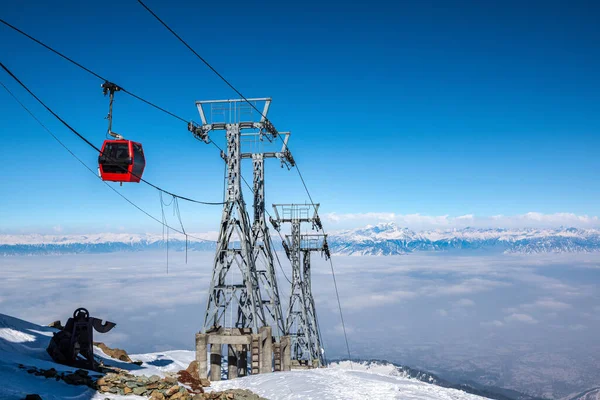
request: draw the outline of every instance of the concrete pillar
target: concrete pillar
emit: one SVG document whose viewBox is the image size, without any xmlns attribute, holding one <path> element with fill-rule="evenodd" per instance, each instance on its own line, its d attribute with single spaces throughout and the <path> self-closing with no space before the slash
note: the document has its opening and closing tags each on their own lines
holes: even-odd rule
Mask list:
<svg viewBox="0 0 600 400">
<path fill-rule="evenodd" d="M 198 364 L 199 375 L 197 378 L 207 379 L 207 340 L 208 338 L 206 334 L 196 333 L 196 360 Z"/>
<path fill-rule="evenodd" d="M 280 342 L 276 342 L 273 344 L 274 364 L 274 371 L 277 372 L 282 371 L 281 356 L 281 346 Z"/>
<path fill-rule="evenodd" d="M 238 376 L 242 377 L 247 375 L 247 355 L 248 347 L 245 345 L 237 345 L 238 355 Z"/>
<path fill-rule="evenodd" d="M 211 353 L 210 360 L 211 365 L 210 374 L 210 381 L 221 381 L 221 357 L 222 359 L 221 348 L 222 346 L 219 344 L 211 344 L 210 349 Z"/>
<path fill-rule="evenodd" d="M 280 340 L 281 346 L 281 354 L 282 352 L 281 359 L 282 371 L 291 371 L 291 338 L 288 336 L 282 336 Z"/>
<path fill-rule="evenodd" d="M 269 326 L 260 328 L 261 344 L 262 348 L 260 354 L 260 365 L 259 369 L 261 374 L 264 373 L 270 373 L 274 370 L 272 369 L 273 355 L 272 328 Z"/>
<path fill-rule="evenodd" d="M 260 359 L 262 347 L 262 339 L 260 334 L 251 334 L 251 360 L 252 374 L 260 374 Z"/>
<path fill-rule="evenodd" d="M 236 348 L 239 346 L 232 345 L 228 345 L 228 378 L 229 380 L 237 378 L 238 374 L 238 358 Z"/>
</svg>

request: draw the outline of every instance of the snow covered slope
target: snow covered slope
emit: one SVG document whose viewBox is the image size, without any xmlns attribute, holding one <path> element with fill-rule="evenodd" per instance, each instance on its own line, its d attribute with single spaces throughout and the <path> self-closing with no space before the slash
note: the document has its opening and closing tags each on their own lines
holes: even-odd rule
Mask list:
<svg viewBox="0 0 600 400">
<path fill-rule="evenodd" d="M 392 365 L 351 365 L 347 362 L 335 364 L 325 369 L 276 373 L 251 376 L 230 381 L 213 382 L 211 390 L 222 390 L 232 388 L 248 389 L 271 400 L 282 399 L 403 399 L 426 400 L 474 400 L 483 398 L 453 389 L 448 389 L 402 376 Z M 46 369 L 54 368 L 59 372 L 70 371 L 74 369 L 54 363 L 47 354 L 45 349 L 55 329 L 41 326 L 0 314 L 0 400 L 15 400 L 24 398 L 26 394 L 39 394 L 45 400 L 72 399 L 99 400 L 110 399 L 129 400 L 142 399 L 138 396 L 119 396 L 106 393 L 101 394 L 83 386 L 72 386 L 60 381 L 28 374 L 25 369 L 19 368 L 19 364 Z M 149 376 L 155 374 L 160 376 L 183 369 L 194 359 L 194 351 L 171 351 L 146 354 L 130 355 L 133 360 L 143 361 L 143 365 L 128 364 L 110 359 L 97 348 L 97 355 L 105 359 L 105 363 L 115 365 L 125 369 L 130 369 L 132 374 Z"/>
<path fill-rule="evenodd" d="M 360 399 L 402 399 L 423 400 L 427 399 L 448 400 L 474 400 L 483 398 L 457 390 L 444 388 L 401 376 L 392 365 L 382 366 L 373 366 L 362 364 L 355 364 L 351 367 L 350 362 L 342 362 L 323 369 L 296 371 L 250 376 L 230 381 L 223 381 L 212 384 L 218 390 L 234 388 L 241 388 L 248 389 L 264 397 L 271 399 L 305 399 L 310 400 L 333 399 L 345 400 Z"/>
<path fill-rule="evenodd" d="M 54 368 L 59 372 L 73 371 L 73 368 L 60 365 L 53 362 L 45 350 L 55 329 L 44 327 L 0 314 L 0 400 L 13 400 L 22 399 L 28 394 L 38 394 L 45 400 L 74 399 L 85 399 L 102 400 L 108 397 L 112 399 L 120 399 L 116 396 L 113 397 L 102 395 L 84 386 L 74 386 L 29 374 L 25 370 L 18 367 L 19 363 L 28 367 L 36 367 L 45 369 Z M 132 400 L 137 397 L 130 397 Z"/>
</svg>

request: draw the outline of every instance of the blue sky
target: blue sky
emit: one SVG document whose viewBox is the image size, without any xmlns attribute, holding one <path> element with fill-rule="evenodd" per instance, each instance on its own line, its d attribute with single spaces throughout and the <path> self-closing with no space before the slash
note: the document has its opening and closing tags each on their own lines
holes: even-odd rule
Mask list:
<svg viewBox="0 0 600 400">
<path fill-rule="evenodd" d="M 458 216 L 468 214 L 485 216 L 567 212 L 582 215 L 599 215 L 597 174 L 600 121 L 599 4 L 592 2 L 457 2 L 382 2 L 226 3 L 161 2 L 148 0 L 147 4 L 248 97 L 272 96 L 271 119 L 279 130 L 292 130 L 290 145 L 315 200 L 322 203 L 323 213 L 385 213 Z M 194 100 L 236 97 L 234 93 L 134 1 L 97 3 L 66 1 L 58 5 L 40 1 L 1 4 L 0 16 L 131 91 L 184 117 L 198 120 Z M 0 106 L 3 111 L 3 144 L 0 148 L 1 163 L 0 230 L 7 232 L 78 232 L 112 230 L 140 231 L 160 230 L 160 226 L 121 200 L 60 148 L 4 91 L 0 92 Z M 144 177 L 168 190 L 211 202 L 221 198 L 223 164 L 214 148 L 193 140 L 183 124 L 121 93 L 114 108 L 114 130 L 143 143 L 148 161 Z M 107 100 L 101 95 L 100 81 L 5 27 L 0 27 L 2 61 L 65 119 L 98 145 L 105 139 Z M 287 171 L 272 163 L 267 170 L 267 203 L 303 201 L 308 199 L 295 171 Z M 0 79 L 91 167 L 95 165 L 97 155 L 65 129 L 2 73 Z M 180 204 L 188 230 L 215 230 L 220 216 L 220 208 Z M 131 184 L 117 189 L 154 215 L 161 215 L 157 192 L 147 186 Z M 214 137 L 222 145 L 223 137 Z"/>
</svg>

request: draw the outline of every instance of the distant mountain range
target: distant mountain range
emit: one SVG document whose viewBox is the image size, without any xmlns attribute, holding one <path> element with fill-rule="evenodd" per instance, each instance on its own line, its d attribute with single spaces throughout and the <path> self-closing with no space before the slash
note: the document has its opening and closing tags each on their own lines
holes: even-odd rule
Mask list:
<svg viewBox="0 0 600 400">
<path fill-rule="evenodd" d="M 434 230 L 417 232 L 389 223 L 357 229 L 338 232 L 328 238 L 329 245 L 334 253 L 353 255 L 396 255 L 424 251 L 480 250 L 495 251 L 510 253 L 537 253 L 592 252 L 600 250 L 600 230 L 594 229 L 561 228 L 553 229 L 485 229 L 468 228 L 451 230 Z"/>
<path fill-rule="evenodd" d="M 594 229 L 560 228 L 550 229 L 483 229 L 469 228 L 450 230 L 434 230 L 417 232 L 390 223 L 337 232 L 329 234 L 328 241 L 332 252 L 336 254 L 385 256 L 406 254 L 416 252 L 463 251 L 489 251 L 509 253 L 539 253 L 594 252 L 600 250 L 600 230 Z M 166 246 L 166 236 L 153 234 L 124 234 L 107 233 L 84 235 L 0 235 L 0 255 L 58 254 L 79 253 L 101 253 L 121 251 L 134 251 L 160 249 Z M 202 251 L 211 251 L 216 248 L 215 239 L 216 234 L 194 234 L 194 238 L 188 237 L 187 246 L 189 250 Z M 178 234 L 169 236 L 169 247 L 173 250 L 183 250 L 186 246 L 185 236 Z M 279 240 L 275 240 L 275 248 L 281 249 Z"/>
<path fill-rule="evenodd" d="M 152 234 L 127 234 L 101 233 L 99 234 L 77 235 L 41 235 L 37 234 L 25 235 L 0 235 L 0 255 L 68 254 L 95 253 L 106 253 L 124 251 L 136 251 L 165 249 L 167 242 L 167 236 Z M 213 251 L 216 247 L 215 240 L 210 240 L 215 235 L 209 234 L 193 234 L 194 238 L 188 236 L 187 245 L 188 250 L 199 251 Z M 180 234 L 171 234 L 168 241 L 169 249 L 176 250 L 184 250 L 186 246 L 185 236 Z M 201 239 L 204 235 L 208 239 Z"/>
</svg>

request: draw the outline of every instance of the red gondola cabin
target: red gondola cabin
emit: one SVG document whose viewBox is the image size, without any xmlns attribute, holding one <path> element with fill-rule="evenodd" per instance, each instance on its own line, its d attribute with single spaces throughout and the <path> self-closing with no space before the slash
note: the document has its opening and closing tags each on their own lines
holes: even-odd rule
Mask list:
<svg viewBox="0 0 600 400">
<path fill-rule="evenodd" d="M 101 179 L 105 181 L 124 182 L 132 182 L 139 183 L 145 167 L 145 159 L 142 146 L 140 143 L 127 140 L 105 140 L 102 147 L 98 160 Z"/>
</svg>

